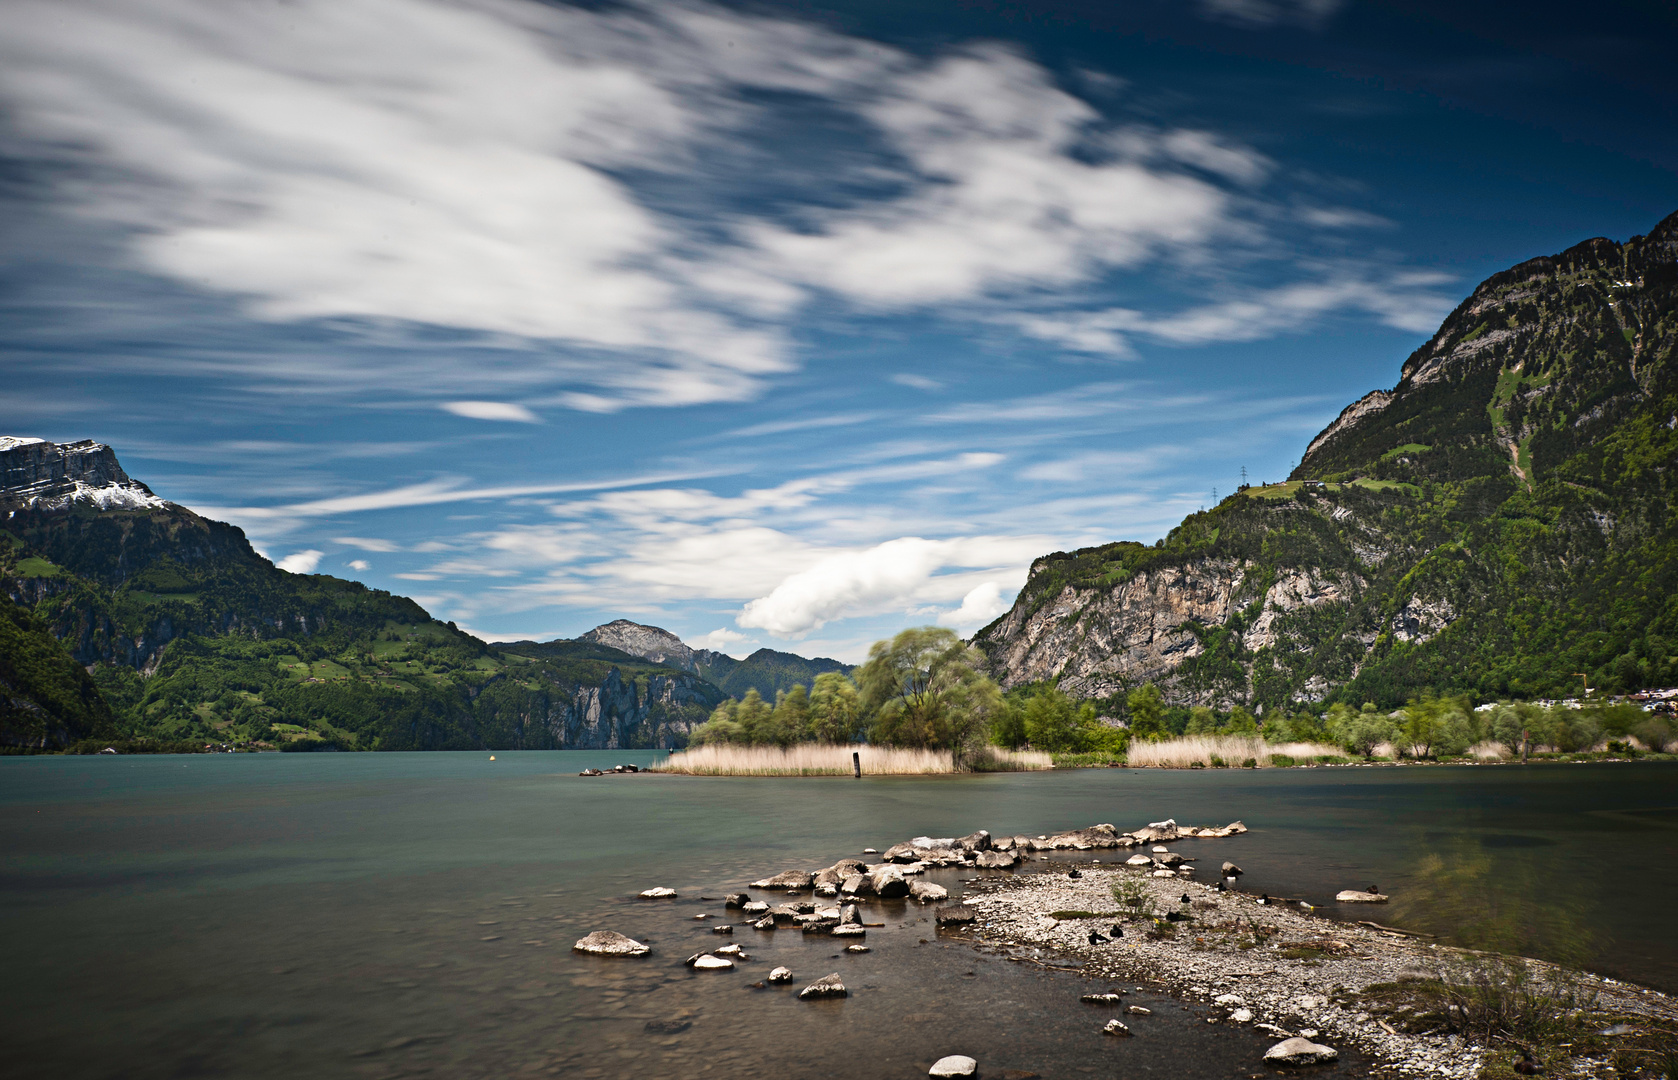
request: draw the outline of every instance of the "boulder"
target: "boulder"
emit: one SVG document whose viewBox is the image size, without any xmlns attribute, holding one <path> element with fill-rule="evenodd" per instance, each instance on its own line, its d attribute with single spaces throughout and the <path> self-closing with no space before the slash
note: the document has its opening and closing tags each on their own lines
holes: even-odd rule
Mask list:
<svg viewBox="0 0 1678 1080">
<path fill-rule="evenodd" d="M 848 858 L 840 860 L 827 869 L 833 872 L 836 876 L 836 880 L 842 882 L 844 878 L 848 877 L 854 874 L 866 873 L 869 865 L 860 859 Z"/>
<path fill-rule="evenodd" d="M 962 1055 L 950 1055 L 941 1058 L 933 1064 L 928 1073 L 929 1077 L 948 1078 L 961 1078 L 974 1077 L 977 1072 L 977 1063 L 974 1058 Z"/>
<path fill-rule="evenodd" d="M 767 982 L 779 984 L 791 982 L 793 978 L 793 974 L 788 967 L 781 966 L 774 967 L 767 977 Z"/>
<path fill-rule="evenodd" d="M 869 875 L 861 874 L 855 874 L 846 878 L 841 887 L 840 891 L 842 896 L 869 896 L 873 895 L 872 883 Z"/>
<path fill-rule="evenodd" d="M 689 958 L 686 962 L 688 967 L 698 970 L 724 970 L 731 969 L 735 966 L 733 961 L 725 957 L 717 956 L 710 953 L 700 953 Z"/>
<path fill-rule="evenodd" d="M 1011 868 L 1017 864 L 1018 858 L 1012 851 L 992 850 L 980 851 L 975 858 L 975 865 L 981 869 L 1006 869 Z"/>
<path fill-rule="evenodd" d="M 882 854 L 882 861 L 904 863 L 917 861 L 920 857 L 920 853 L 913 843 L 900 843 L 889 848 Z"/>
<path fill-rule="evenodd" d="M 713 926 L 711 931 L 716 934 L 732 935 L 734 927 L 728 924 Z"/>
<path fill-rule="evenodd" d="M 895 866 L 887 866 L 874 871 L 868 878 L 872 894 L 884 899 L 903 898 L 909 894 L 909 885 L 899 868 Z"/>
<path fill-rule="evenodd" d="M 841 979 L 839 974 L 835 972 L 813 982 L 802 989 L 797 995 L 799 999 L 811 999 L 847 997 L 848 992 Z"/>
<path fill-rule="evenodd" d="M 1233 993 L 1218 994 L 1213 1000 L 1217 1004 L 1229 1006 L 1241 1006 L 1246 1004 L 1245 999 L 1240 995 Z"/>
<path fill-rule="evenodd" d="M 958 903 L 939 908 L 935 915 L 936 925 L 956 925 L 972 923 L 977 919 L 978 913 L 975 909 L 965 904 Z"/>
<path fill-rule="evenodd" d="M 1293 1037 L 1276 1044 L 1265 1053 L 1264 1060 L 1268 1063 L 1288 1065 L 1300 1065 L 1337 1060 L 1338 1052 L 1334 1049 L 1300 1037 Z"/>
<path fill-rule="evenodd" d="M 980 830 L 972 834 L 958 839 L 955 844 L 970 852 L 978 852 L 987 850 L 992 847 L 992 839 L 988 831 Z"/>
<path fill-rule="evenodd" d="M 816 885 L 814 889 L 815 895 L 825 898 L 831 898 L 839 895 L 838 887 L 835 884 L 826 883 Z"/>
<path fill-rule="evenodd" d="M 1171 852 L 1156 855 L 1155 860 L 1160 866 L 1172 868 L 1174 869 L 1184 864 L 1184 857 L 1177 853 Z"/>
<path fill-rule="evenodd" d="M 812 916 L 804 918 L 811 920 L 801 923 L 802 932 L 806 934 L 829 934 L 838 929 L 836 920 L 820 919 Z"/>
<path fill-rule="evenodd" d="M 1023 853 L 1034 850 L 1034 842 L 1031 837 L 1017 835 L 1012 838 L 1012 848 L 1017 852 Z"/>
<path fill-rule="evenodd" d="M 1132 1033 L 1128 1026 L 1116 1018 L 1113 1018 L 1108 1021 L 1102 1030 L 1104 1034 L 1113 1036 L 1124 1037 L 1131 1037 Z"/>
<path fill-rule="evenodd" d="M 835 925 L 829 931 L 830 935 L 836 937 L 861 937 L 866 935 L 866 928 L 861 925 Z"/>
<path fill-rule="evenodd" d="M 746 958 L 742 946 L 736 943 L 731 943 L 713 950 L 714 955 L 736 957 L 742 959 Z"/>
<path fill-rule="evenodd" d="M 1222 874 L 1227 877 L 1234 877 L 1242 875 L 1244 872 L 1239 866 L 1228 861 L 1224 861 L 1221 867 Z"/>
<path fill-rule="evenodd" d="M 839 910 L 839 924 L 848 926 L 852 925 L 861 926 L 862 922 L 859 908 L 854 904 L 846 904 Z"/>
<path fill-rule="evenodd" d="M 1345 890 L 1337 893 L 1336 900 L 1343 903 L 1387 903 L 1389 898 L 1386 894 L 1372 893 L 1362 890 Z"/>
<path fill-rule="evenodd" d="M 860 944 L 853 944 L 846 947 L 845 952 L 849 954 L 862 954 L 872 952 L 868 946 Z"/>
<path fill-rule="evenodd" d="M 766 915 L 752 924 L 753 928 L 762 931 L 771 931 L 776 929 L 776 922 L 773 915 Z"/>
<path fill-rule="evenodd" d="M 1255 1014 L 1250 1008 L 1243 1007 L 1234 1010 L 1230 1015 L 1230 1020 L 1237 1023 L 1249 1023 L 1253 1021 Z"/>
<path fill-rule="evenodd" d="M 668 887 L 655 887 L 643 891 L 638 894 L 639 898 L 648 899 L 668 899 L 675 898 L 679 895 L 676 890 Z"/>
<path fill-rule="evenodd" d="M 842 882 L 844 876 L 831 867 L 817 871 L 813 880 L 814 885 L 819 888 L 824 885 L 830 885 L 836 887 Z"/>
<path fill-rule="evenodd" d="M 917 879 L 910 884 L 909 891 L 910 896 L 924 903 L 948 899 L 948 892 L 944 887 L 921 879 Z"/>
<path fill-rule="evenodd" d="M 811 887 L 815 876 L 812 872 L 805 870 L 789 870 L 768 878 L 753 882 L 751 887 L 762 889 L 780 889 L 790 891 L 800 891 Z"/>
<path fill-rule="evenodd" d="M 1152 1011 L 1145 1007 L 1135 1005 L 1131 1005 L 1126 1008 L 1127 1013 L 1142 1016 L 1152 1016 Z"/>
<path fill-rule="evenodd" d="M 791 925 L 797 922 L 800 915 L 804 914 L 797 905 L 789 904 L 780 904 L 770 909 L 768 917 L 772 919 L 776 925 Z"/>
<path fill-rule="evenodd" d="M 1121 992 L 1117 991 L 1085 994 L 1080 997 L 1080 1002 L 1102 1005 L 1119 1005 L 1122 1000 Z"/>
<path fill-rule="evenodd" d="M 724 902 L 725 908 L 736 909 L 746 909 L 748 904 L 751 903 L 750 898 L 746 893 L 730 893 L 725 896 Z"/>
<path fill-rule="evenodd" d="M 1153 860 L 1150 856 L 1142 854 L 1137 854 L 1129 857 L 1124 865 L 1136 867 L 1151 867 L 1153 864 Z"/>
<path fill-rule="evenodd" d="M 573 947 L 575 951 L 604 956 L 642 956 L 651 951 L 648 946 L 626 936 L 612 931 L 594 931 L 577 941 Z"/>
<path fill-rule="evenodd" d="M 1016 845 L 1016 837 L 1002 837 L 993 841 L 992 850 L 1008 851 L 1013 849 Z"/>
<path fill-rule="evenodd" d="M 1152 871 L 1152 876 L 1157 878 L 1160 877 L 1173 878 L 1177 876 L 1177 871 L 1162 868 Z"/>
<path fill-rule="evenodd" d="M 765 913 L 769 910 L 770 905 L 762 901 L 749 901 L 741 905 L 742 912 L 749 915 Z"/>
</svg>

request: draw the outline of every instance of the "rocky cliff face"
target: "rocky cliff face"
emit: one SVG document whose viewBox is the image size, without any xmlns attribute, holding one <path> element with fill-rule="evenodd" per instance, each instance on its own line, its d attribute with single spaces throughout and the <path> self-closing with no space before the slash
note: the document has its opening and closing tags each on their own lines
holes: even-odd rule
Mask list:
<svg viewBox="0 0 1678 1080">
<path fill-rule="evenodd" d="M 692 677 L 647 677 L 644 687 L 624 680 L 615 667 L 598 687 L 578 687 L 570 703 L 548 715 L 549 729 L 563 749 L 611 749 L 642 748 L 673 749 L 686 745 L 691 729 L 707 717 L 715 698 Z"/>
<path fill-rule="evenodd" d="M 1355 401 L 1311 443 L 1289 483 L 1241 491 L 1207 513 L 1193 515 L 1157 545 L 1115 544 L 1039 558 L 1011 611 L 974 638 L 1005 686 L 1053 679 L 1076 696 L 1102 699 L 1152 681 L 1176 704 L 1282 704 L 1336 693 L 1397 703 L 1426 690 L 1536 696 L 1565 689 L 1572 672 L 1592 672 L 1592 686 L 1649 685 L 1677 677 L 1678 584 L 1678 241 L 1678 213 L 1624 245 L 1600 238 L 1515 267 L 1484 282 L 1403 365 L 1399 384 Z"/>
<path fill-rule="evenodd" d="M 620 619 L 597 627 L 580 635 L 577 640 L 594 642 L 656 663 L 691 671 L 695 671 L 697 658 L 709 655 L 708 651 L 692 649 L 674 634 L 662 628 Z"/>
<path fill-rule="evenodd" d="M 0 512 L 27 509 L 55 510 L 79 503 L 101 509 L 154 509 L 169 505 L 143 484 L 128 477 L 109 446 L 89 440 L 61 445 L 30 437 L 0 436 Z"/>
</svg>

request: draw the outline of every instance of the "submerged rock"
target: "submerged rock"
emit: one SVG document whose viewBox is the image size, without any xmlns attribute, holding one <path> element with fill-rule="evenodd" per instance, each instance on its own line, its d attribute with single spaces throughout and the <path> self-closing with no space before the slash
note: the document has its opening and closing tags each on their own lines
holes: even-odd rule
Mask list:
<svg viewBox="0 0 1678 1080">
<path fill-rule="evenodd" d="M 848 997 L 848 991 L 837 972 L 836 972 L 815 981 L 804 988 L 798 994 L 799 999 L 810 999 L 844 997 Z"/>
<path fill-rule="evenodd" d="M 754 881 L 751 887 L 761 889 L 781 889 L 789 891 L 800 891 L 811 887 L 815 876 L 811 871 L 788 870 L 769 878 Z"/>
<path fill-rule="evenodd" d="M 666 899 L 677 898 L 678 894 L 675 889 L 666 887 L 655 887 L 643 891 L 638 894 L 639 898 L 648 899 Z"/>
<path fill-rule="evenodd" d="M 1102 1005 L 1119 1005 L 1122 1000 L 1122 993 L 1118 991 L 1109 991 L 1111 992 L 1083 994 L 1080 998 L 1080 1002 Z"/>
<path fill-rule="evenodd" d="M 767 982 L 779 984 L 791 982 L 793 978 L 793 974 L 789 968 L 782 966 L 778 966 L 773 968 L 767 977 Z"/>
<path fill-rule="evenodd" d="M 644 956 L 651 950 L 648 946 L 624 935 L 611 931 L 595 931 L 578 940 L 573 946 L 574 950 L 594 955 L 611 956 Z"/>
<path fill-rule="evenodd" d="M 1387 903 L 1389 898 L 1386 894 L 1374 893 L 1362 890 L 1345 890 L 1337 893 L 1336 900 L 1342 903 Z"/>
<path fill-rule="evenodd" d="M 1122 1037 L 1129 1037 L 1133 1034 L 1127 1025 L 1115 1018 L 1108 1021 L 1102 1030 L 1104 1034 Z"/>
<path fill-rule="evenodd" d="M 1338 1050 L 1300 1037 L 1293 1037 L 1285 1040 L 1271 1047 L 1264 1055 L 1264 1061 L 1276 1064 L 1298 1065 L 1337 1060 Z"/>
<path fill-rule="evenodd" d="M 725 957 L 717 956 L 710 953 L 699 953 L 689 958 L 686 962 L 687 966 L 696 970 L 722 970 L 731 969 L 735 966 L 733 961 Z"/>
<path fill-rule="evenodd" d="M 928 1073 L 929 1077 L 948 1078 L 959 1078 L 974 1077 L 977 1072 L 977 1063 L 974 1058 L 962 1055 L 950 1055 L 942 1058 L 933 1064 Z"/>
</svg>

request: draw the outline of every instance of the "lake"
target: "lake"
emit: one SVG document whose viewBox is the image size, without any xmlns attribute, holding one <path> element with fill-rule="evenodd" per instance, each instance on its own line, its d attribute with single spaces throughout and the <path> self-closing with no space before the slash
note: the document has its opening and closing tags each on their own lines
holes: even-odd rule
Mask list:
<svg viewBox="0 0 1678 1080">
<path fill-rule="evenodd" d="M 644 774 L 578 778 L 582 767 L 655 760 L 650 752 L 480 753 L 0 758 L 0 869 L 9 1075 L 34 1077 L 775 1076 L 916 1076 L 947 1052 L 978 1056 L 990 1076 L 1010 1068 L 1055 1075 L 1238 1076 L 1250 1072 L 1268 1041 L 1256 1032 L 1202 1022 L 1209 1012 L 1130 986 L 1130 1000 L 1154 1009 L 1128 1041 L 1098 1035 L 1105 1016 L 1075 1000 L 1093 985 L 1068 971 L 978 950 L 939 934 L 918 904 L 868 908 L 870 954 L 844 955 L 832 939 L 738 927 L 733 936 L 755 959 L 730 972 L 693 973 L 680 961 L 723 940 L 707 928 L 727 915 L 716 896 L 783 869 L 819 866 L 921 834 L 1041 833 L 1109 821 L 1124 830 L 1167 817 L 1198 825 L 1245 821 L 1248 835 L 1173 845 L 1213 869 L 1226 857 L 1246 868 L 1242 889 L 1316 901 L 1376 883 L 1394 902 L 1349 915 L 1570 962 L 1672 991 L 1678 988 L 1678 942 L 1667 906 L 1678 882 L 1678 770 L 1663 764 L 1161 771 L 1120 769 L 912 778 L 695 778 Z M 591 929 L 616 929 L 654 945 L 648 958 L 610 961 L 572 954 L 570 944 Z M 796 1002 L 793 989 L 835 970 L 853 991 L 843 1002 Z M 796 971 L 794 987 L 751 988 L 778 963 Z M 678 901 L 636 901 L 634 893 L 657 884 L 679 889 Z M 933 873 L 955 895 L 972 870 Z M 1360 1075 L 1366 1062 L 1349 1052 L 1336 1071 Z"/>
</svg>

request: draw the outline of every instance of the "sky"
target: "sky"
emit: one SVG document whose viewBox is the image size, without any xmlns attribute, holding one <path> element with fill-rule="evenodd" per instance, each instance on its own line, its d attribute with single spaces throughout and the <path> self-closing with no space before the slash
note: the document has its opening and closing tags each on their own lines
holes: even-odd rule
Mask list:
<svg viewBox="0 0 1678 1080">
<path fill-rule="evenodd" d="M 1678 208 L 1678 15 L 1664 2 L 1494 4 L 1437 0 L 1153 0 L 559 3 L 507 0 L 0 0 L 0 434 L 111 443 L 127 470 L 162 496 L 239 527 L 284 569 L 348 577 L 407 596 L 487 640 L 566 637 L 626 617 L 740 657 L 762 646 L 853 661 L 901 627 L 936 623 L 968 635 L 1007 610 L 1034 557 L 1115 540 L 1153 541 L 1242 482 L 1280 479 L 1346 403 L 1396 381 L 1401 363 L 1484 276 L 1597 235 L 1626 240 Z"/>
</svg>

